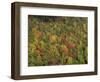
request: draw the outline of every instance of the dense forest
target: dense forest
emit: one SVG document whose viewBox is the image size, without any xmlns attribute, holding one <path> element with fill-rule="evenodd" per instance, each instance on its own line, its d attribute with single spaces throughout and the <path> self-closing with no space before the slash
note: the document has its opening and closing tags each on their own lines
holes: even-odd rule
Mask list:
<svg viewBox="0 0 100 82">
<path fill-rule="evenodd" d="M 87 32 L 87 18 L 85 17 L 73 17 L 55 16 L 41 16 L 29 15 L 28 18 L 28 66 L 39 66 L 56 65 L 61 65 L 78 64 L 87 64 L 88 55 L 87 50 L 88 50 L 87 37 L 88 39 Z"/>
</svg>

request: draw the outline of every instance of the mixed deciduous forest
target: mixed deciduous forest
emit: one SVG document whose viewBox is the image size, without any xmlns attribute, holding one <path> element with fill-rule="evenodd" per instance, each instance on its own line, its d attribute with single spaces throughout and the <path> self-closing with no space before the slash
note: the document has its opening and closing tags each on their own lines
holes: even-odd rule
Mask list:
<svg viewBox="0 0 100 82">
<path fill-rule="evenodd" d="M 42 16 L 28 15 L 28 66 L 40 66 L 57 65 L 62 65 L 79 64 L 87 64 L 88 62 L 88 50 L 87 37 L 88 39 L 87 32 L 87 27 L 88 21 L 86 17 L 76 17 L 52 16 Z"/>
</svg>

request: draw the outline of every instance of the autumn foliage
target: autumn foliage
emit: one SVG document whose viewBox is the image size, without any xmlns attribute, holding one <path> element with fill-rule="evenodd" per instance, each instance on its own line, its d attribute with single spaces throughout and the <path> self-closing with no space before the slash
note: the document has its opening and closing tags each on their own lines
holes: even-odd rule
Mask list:
<svg viewBox="0 0 100 82">
<path fill-rule="evenodd" d="M 35 16 L 29 15 L 28 18 L 28 66 L 40 66 L 55 65 L 80 64 L 87 64 L 88 58 L 87 58 L 88 56 L 87 51 L 88 47 L 87 40 L 87 18 L 85 17 L 70 17 L 52 16 Z"/>
</svg>

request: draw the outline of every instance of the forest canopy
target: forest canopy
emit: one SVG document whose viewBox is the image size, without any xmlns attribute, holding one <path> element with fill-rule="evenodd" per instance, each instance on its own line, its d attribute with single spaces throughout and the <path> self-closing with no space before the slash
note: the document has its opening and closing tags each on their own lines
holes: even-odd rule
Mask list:
<svg viewBox="0 0 100 82">
<path fill-rule="evenodd" d="M 62 65 L 79 64 L 87 64 L 88 62 L 88 50 L 87 37 L 88 39 L 87 32 L 87 26 L 88 22 L 87 17 L 77 17 L 53 16 L 43 16 L 29 15 L 28 18 L 28 66 L 39 66 L 56 65 Z"/>
</svg>

